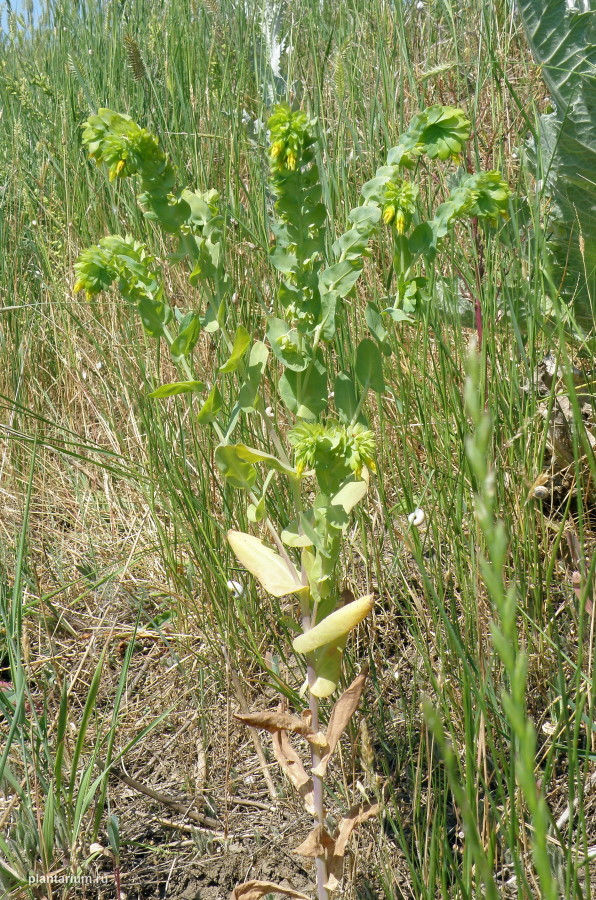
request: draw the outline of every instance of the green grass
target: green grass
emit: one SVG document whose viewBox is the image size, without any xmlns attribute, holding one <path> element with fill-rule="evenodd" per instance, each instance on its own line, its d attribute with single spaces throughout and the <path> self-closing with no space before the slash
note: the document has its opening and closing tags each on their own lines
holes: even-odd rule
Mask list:
<svg viewBox="0 0 596 900">
<path fill-rule="evenodd" d="M 209 440 L 194 422 L 184 397 L 158 406 L 145 393 L 173 375 L 115 292 L 88 304 L 73 292 L 75 259 L 82 248 L 110 232 L 141 234 L 147 227 L 129 185 L 110 185 L 81 150 L 80 125 L 97 105 L 123 111 L 159 135 L 186 183 L 220 190 L 228 213 L 228 269 L 237 297 L 233 318 L 258 335 L 276 286 L 266 258 L 270 232 L 264 135 L 243 120 L 266 120 L 273 99 L 296 99 L 319 119 L 323 191 L 335 233 L 411 115 L 432 102 L 461 105 L 474 123 L 473 164 L 503 170 L 517 196 L 500 241 L 462 229 L 434 283 L 433 300 L 415 325 L 394 325 L 388 338 L 394 352 L 384 395 L 372 417 L 379 442 L 379 477 L 349 536 L 341 579 L 351 588 L 378 592 L 374 623 L 352 646 L 349 669 L 368 657 L 373 673 L 364 708 L 376 772 L 388 783 L 384 822 L 367 826 L 345 895 L 461 899 L 490 896 L 589 898 L 594 895 L 596 824 L 591 777 L 595 752 L 592 586 L 594 463 L 578 430 L 573 434 L 570 465 L 545 502 L 534 500 L 530 488 L 543 470 L 552 475 L 547 422 L 540 409 L 566 392 L 577 417 L 583 398 L 569 378 L 539 397 L 533 373 L 549 348 L 564 362 L 577 361 L 577 349 L 556 319 L 544 320 L 544 201 L 518 156 L 545 94 L 510 6 L 470 0 L 456 10 L 449 2 L 406 4 L 359 0 L 339 4 L 297 0 L 282 11 L 281 32 L 293 49 L 281 57 L 287 90 L 269 69 L 258 4 L 182 0 L 94 3 L 62 0 L 34 30 L 15 24 L 0 40 L 0 244 L 0 348 L 3 622 L 7 669 L 16 694 L 0 694 L 3 716 L 2 792 L 19 798 L 0 829 L 0 884 L 55 870 L 88 871 L 89 844 L 106 841 L 107 816 L 121 802 L 106 767 L 129 746 L 140 762 L 161 722 L 156 707 L 139 727 L 121 699 L 136 664 L 134 628 L 149 630 L 158 615 L 171 615 L 172 633 L 154 628 L 181 674 L 167 707 L 194 704 L 209 777 L 220 788 L 221 760 L 232 739 L 223 721 L 234 698 L 225 666 L 241 672 L 250 701 L 266 689 L 272 665 L 292 702 L 299 683 L 284 627 L 275 624 L 292 612 L 287 602 L 263 598 L 237 568 L 223 542 L 227 527 L 248 528 L 239 495 L 220 484 Z M 481 298 L 486 332 L 478 384 L 494 426 L 485 454 L 495 471 L 494 516 L 504 522 L 509 544 L 500 564 L 505 585 L 517 589 L 516 633 L 528 663 L 527 684 L 515 708 L 533 718 L 538 738 L 523 790 L 516 761 L 529 745 L 513 725 L 501 692 L 511 690 L 511 673 L 491 642 L 490 621 L 503 625 L 503 596 L 482 570 L 482 555 L 493 547 L 494 531 L 481 532 L 474 505 L 488 490 L 466 454 L 466 437 L 478 431 L 464 405 L 465 366 L 471 334 L 454 311 L 459 298 Z M 391 255 L 380 241 L 342 323 L 345 362 L 365 332 L 364 307 L 385 295 Z M 355 731 L 332 781 L 332 812 L 360 798 L 358 778 L 372 798 L 379 784 L 363 775 Z M 167 290 L 182 308 L 194 302 L 183 271 L 171 265 Z M 420 197 L 432 209 L 448 188 L 443 178 L 427 172 Z M 121 659 L 107 637 L 111 627 L 131 635 Z M 100 587 L 107 582 L 119 594 L 102 619 Z M 96 635 L 85 652 L 64 625 L 73 619 L 75 631 Z M 273 512 L 283 521 L 289 499 L 281 489 L 273 497 Z M 426 512 L 421 529 L 409 527 L 407 515 L 418 505 Z M 244 580 L 248 589 L 237 599 L 226 589 L 229 578 Z M 163 260 L 169 251 L 156 229 L 148 241 Z M 536 811 L 531 784 L 539 782 L 548 807 Z M 198 369 L 213 367 L 206 343 L 197 352 Z M 531 835 L 547 854 L 533 868 Z M 567 534 L 578 536 L 580 563 L 571 558 Z M 579 599 L 571 583 L 576 568 L 583 574 Z M 121 825 L 123 848 L 137 840 Z"/>
</svg>

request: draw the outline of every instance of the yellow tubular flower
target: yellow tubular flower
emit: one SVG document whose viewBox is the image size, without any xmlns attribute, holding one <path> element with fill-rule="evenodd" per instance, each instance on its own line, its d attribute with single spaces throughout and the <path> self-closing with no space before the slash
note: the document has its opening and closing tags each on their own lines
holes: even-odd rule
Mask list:
<svg viewBox="0 0 596 900">
<path fill-rule="evenodd" d="M 386 206 L 383 212 L 383 220 L 384 224 L 390 224 L 395 216 L 395 205 L 391 204 Z"/>
<path fill-rule="evenodd" d="M 272 144 L 270 151 L 270 155 L 273 160 L 276 160 L 280 155 L 284 147 L 283 140 L 277 140 Z"/>
</svg>

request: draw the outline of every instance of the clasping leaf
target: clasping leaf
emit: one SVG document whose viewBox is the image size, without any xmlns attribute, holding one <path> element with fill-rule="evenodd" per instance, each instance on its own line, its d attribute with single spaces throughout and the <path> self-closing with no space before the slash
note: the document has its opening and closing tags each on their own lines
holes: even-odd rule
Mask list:
<svg viewBox="0 0 596 900">
<path fill-rule="evenodd" d="M 234 553 L 239 561 L 259 582 L 266 591 L 276 597 L 281 597 L 291 593 L 300 594 L 308 592 L 308 586 L 303 585 L 296 569 L 290 562 L 285 560 L 274 550 L 266 545 L 259 539 L 251 535 L 230 529 L 227 534 L 227 538 Z"/>
</svg>

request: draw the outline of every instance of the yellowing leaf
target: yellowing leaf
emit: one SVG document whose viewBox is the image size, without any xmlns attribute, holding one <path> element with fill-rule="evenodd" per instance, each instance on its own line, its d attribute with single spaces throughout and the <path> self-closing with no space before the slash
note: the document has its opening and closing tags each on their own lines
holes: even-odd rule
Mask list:
<svg viewBox="0 0 596 900">
<path fill-rule="evenodd" d="M 312 665 L 316 677 L 309 687 L 310 694 L 318 698 L 327 698 L 336 690 L 341 674 L 342 657 L 348 635 L 343 635 L 340 640 L 317 650 L 309 657 L 309 661 Z"/>
<path fill-rule="evenodd" d="M 280 597 L 292 593 L 301 594 L 309 589 L 301 583 L 298 573 L 292 563 L 283 559 L 276 551 L 266 545 L 259 539 L 251 535 L 231 530 L 227 534 L 227 538 L 234 553 L 239 561 L 259 582 L 266 591 L 276 597 Z"/>
<path fill-rule="evenodd" d="M 295 652 L 305 654 L 331 643 L 335 643 L 348 633 L 372 611 L 374 599 L 371 593 L 352 602 L 332 613 L 308 631 L 295 638 L 293 645 Z"/>
</svg>

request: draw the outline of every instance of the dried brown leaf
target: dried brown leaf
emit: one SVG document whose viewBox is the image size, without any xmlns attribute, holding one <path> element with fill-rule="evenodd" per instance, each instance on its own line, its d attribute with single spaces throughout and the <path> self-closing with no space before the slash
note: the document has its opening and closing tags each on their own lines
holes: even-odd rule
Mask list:
<svg viewBox="0 0 596 900">
<path fill-rule="evenodd" d="M 306 810 L 309 814 L 314 815 L 314 805 L 313 782 L 306 772 L 300 758 L 290 742 L 286 731 L 278 730 L 272 733 L 273 750 L 277 761 L 280 767 L 297 790 L 303 801 Z"/>
<path fill-rule="evenodd" d="M 335 849 L 335 843 L 322 824 L 318 825 L 311 831 L 303 842 L 291 852 L 307 857 L 314 858 L 321 856 L 332 857 Z"/>
<path fill-rule="evenodd" d="M 380 804 L 376 803 L 365 806 L 357 805 L 351 808 L 346 817 L 342 819 L 339 826 L 333 854 L 328 860 L 327 866 L 328 870 L 328 878 L 325 888 L 330 891 L 335 891 L 339 885 L 342 877 L 345 851 L 352 833 L 357 826 L 378 814 L 380 810 Z"/>
<path fill-rule="evenodd" d="M 250 713 L 237 713 L 234 717 L 244 724 L 250 727 L 259 728 L 272 732 L 278 731 L 281 729 L 302 735 L 307 738 L 316 737 L 309 722 L 290 713 L 277 710 L 260 710 Z"/>
<path fill-rule="evenodd" d="M 274 893 L 281 894 L 299 900 L 312 900 L 307 895 L 290 888 L 283 887 L 274 883 L 259 881 L 249 881 L 235 887 L 230 896 L 230 900 L 258 900 L 267 894 Z"/>
<path fill-rule="evenodd" d="M 368 673 L 368 665 L 365 665 L 357 677 L 335 703 L 330 718 L 326 734 L 327 748 L 316 767 L 312 770 L 314 774 L 321 777 L 325 776 L 328 764 L 336 746 L 351 717 L 358 706 L 365 684 Z"/>
</svg>

